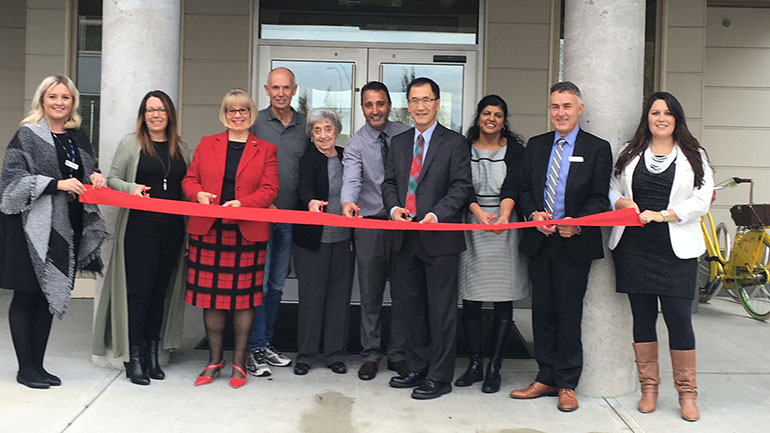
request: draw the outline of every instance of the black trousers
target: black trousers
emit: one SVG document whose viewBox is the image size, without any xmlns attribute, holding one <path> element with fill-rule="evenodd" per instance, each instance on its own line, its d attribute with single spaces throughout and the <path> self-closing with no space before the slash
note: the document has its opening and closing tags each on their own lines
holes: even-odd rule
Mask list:
<svg viewBox="0 0 770 433">
<path fill-rule="evenodd" d="M 539 369 L 536 380 L 550 386 L 573 389 L 577 387 L 583 364 L 581 336 L 582 306 L 587 284 L 591 261 L 576 262 L 569 257 L 564 240 L 557 233 L 544 240 L 539 251 L 531 257 L 529 270 L 532 284 L 532 314 L 535 354 Z"/>
<path fill-rule="evenodd" d="M 405 319 L 406 338 L 405 353 L 409 370 L 414 371 L 426 371 L 428 379 L 441 382 L 452 382 L 455 364 L 455 341 L 457 325 L 458 274 L 459 254 L 453 254 L 438 256 L 430 256 L 425 252 L 419 234 L 415 232 L 405 232 L 401 250 L 393 253 L 391 281 L 394 317 L 401 317 Z"/>
<path fill-rule="evenodd" d="M 298 350 L 296 362 L 311 365 L 319 351 L 322 337 L 325 363 L 329 365 L 335 362 L 343 362 L 345 357 L 348 331 L 348 315 L 353 278 L 355 254 L 352 249 L 350 239 L 332 243 L 321 243 L 318 251 L 313 251 L 297 246 L 294 250 L 294 259 L 298 282 Z"/>
<path fill-rule="evenodd" d="M 133 345 L 139 344 L 143 341 L 159 340 L 162 325 L 165 299 L 171 276 L 177 263 L 184 238 L 184 229 L 182 225 L 164 224 L 157 224 L 154 229 L 138 229 L 130 224 L 127 227 L 124 244 L 129 324 L 129 342 Z"/>
</svg>

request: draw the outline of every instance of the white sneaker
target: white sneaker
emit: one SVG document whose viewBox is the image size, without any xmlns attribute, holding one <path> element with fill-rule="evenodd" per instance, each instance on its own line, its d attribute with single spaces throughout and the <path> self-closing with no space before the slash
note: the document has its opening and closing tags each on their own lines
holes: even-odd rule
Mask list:
<svg viewBox="0 0 770 433">
<path fill-rule="evenodd" d="M 267 363 L 266 358 L 265 349 L 255 350 L 248 352 L 246 369 L 250 375 L 257 377 L 266 377 L 271 375 L 271 371 Z"/>
<path fill-rule="evenodd" d="M 291 364 L 291 359 L 281 353 L 269 342 L 264 349 L 265 359 L 268 364 L 272 366 L 283 367 L 287 366 Z"/>
</svg>

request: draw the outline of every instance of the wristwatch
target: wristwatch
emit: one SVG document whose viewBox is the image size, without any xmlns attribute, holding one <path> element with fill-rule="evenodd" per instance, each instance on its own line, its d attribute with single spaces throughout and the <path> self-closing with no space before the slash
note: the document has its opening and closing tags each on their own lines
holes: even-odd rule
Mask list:
<svg viewBox="0 0 770 433">
<path fill-rule="evenodd" d="M 665 210 L 661 210 L 660 213 L 663 218 L 663 222 L 667 222 L 669 217 L 669 213 L 668 211 L 664 209 Z"/>
</svg>

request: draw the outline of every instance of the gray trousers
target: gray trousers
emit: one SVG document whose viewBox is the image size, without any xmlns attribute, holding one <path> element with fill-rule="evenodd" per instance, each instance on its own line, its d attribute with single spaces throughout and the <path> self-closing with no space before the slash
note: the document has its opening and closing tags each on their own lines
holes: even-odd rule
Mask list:
<svg viewBox="0 0 770 433">
<path fill-rule="evenodd" d="M 322 335 L 324 359 L 327 365 L 344 360 L 346 349 L 348 330 L 348 314 L 352 284 L 354 264 L 354 255 L 350 239 L 333 243 L 321 243 L 318 251 L 312 251 L 298 246 L 294 247 L 294 259 L 298 282 L 298 350 L 296 362 L 311 365 L 319 351 Z"/>
<path fill-rule="evenodd" d="M 361 355 L 364 360 L 378 362 L 383 356 L 381 341 L 381 334 L 382 322 L 381 318 L 383 297 L 390 261 L 391 248 L 390 241 L 390 232 L 386 230 L 362 229 L 355 229 L 354 234 L 356 246 L 356 257 L 361 300 L 360 337 L 362 349 Z M 390 338 L 387 348 L 387 354 L 390 362 L 405 360 L 404 349 L 405 335 L 403 327 L 405 321 L 397 314 L 397 310 L 391 309 L 391 327 Z"/>
</svg>

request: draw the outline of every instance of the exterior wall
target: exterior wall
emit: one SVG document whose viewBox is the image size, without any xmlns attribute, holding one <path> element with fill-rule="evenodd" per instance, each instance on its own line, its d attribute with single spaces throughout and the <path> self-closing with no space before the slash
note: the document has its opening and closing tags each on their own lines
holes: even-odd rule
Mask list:
<svg viewBox="0 0 770 433">
<path fill-rule="evenodd" d="M 717 181 L 734 176 L 753 178 L 755 182 L 755 201 L 761 203 L 770 202 L 770 160 L 766 158 L 767 148 L 770 144 L 770 73 L 770 31 L 770 9 L 707 8 L 705 87 L 704 94 L 703 141 L 709 151 Z M 717 221 L 726 222 L 732 226 L 729 209 L 734 204 L 748 202 L 748 187 L 742 185 L 737 188 L 720 192 L 712 210 Z M 723 24 L 723 20 L 729 20 L 729 27 Z"/>
<path fill-rule="evenodd" d="M 225 92 L 231 88 L 238 87 L 248 90 L 250 79 L 250 68 L 251 8 L 249 0 L 225 0 L 214 2 L 203 0 L 185 0 L 183 16 L 182 59 L 180 84 L 181 90 L 180 94 L 182 137 L 191 147 L 196 145 L 201 137 L 223 131 L 225 127 L 218 121 L 218 109 Z"/>
<path fill-rule="evenodd" d="M 512 129 L 526 138 L 542 133 L 548 128 L 547 101 L 550 77 L 551 31 L 552 2 L 539 0 L 488 0 L 487 5 L 486 40 L 485 49 L 486 77 L 483 89 L 484 94 L 496 93 L 505 99 L 509 108 L 509 120 Z"/>
<path fill-rule="evenodd" d="M 36 88 L 44 77 L 54 74 L 70 74 L 69 61 L 74 52 L 71 46 L 70 5 L 70 0 L 26 0 L 26 47 L 24 96 L 25 107 L 29 107 L 29 103 Z"/>
<path fill-rule="evenodd" d="M 686 114 L 688 125 L 695 137 L 700 139 L 702 135 L 703 109 L 703 80 L 705 65 L 706 11 L 706 0 L 663 0 L 664 26 L 667 22 L 663 35 L 663 51 L 661 73 L 661 90 L 668 91 L 675 95 L 682 104 Z"/>
<path fill-rule="evenodd" d="M 0 46 L 0 95 L 3 95 L 0 99 L 0 159 L 2 157 L 6 146 L 15 132 L 24 113 L 24 87 L 26 30 L 26 9 L 24 0 L 6 0 L 0 4 L 0 38 L 3 42 Z"/>
</svg>

